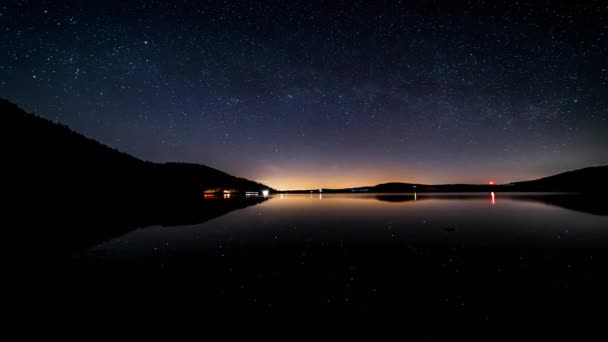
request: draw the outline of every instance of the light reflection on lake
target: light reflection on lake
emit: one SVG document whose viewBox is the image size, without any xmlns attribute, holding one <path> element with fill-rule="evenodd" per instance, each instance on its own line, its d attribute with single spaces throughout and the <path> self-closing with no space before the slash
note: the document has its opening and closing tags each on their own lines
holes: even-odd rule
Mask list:
<svg viewBox="0 0 608 342">
<path fill-rule="evenodd" d="M 208 304 L 215 303 L 221 307 L 252 305 L 263 310 L 285 310 L 299 308 L 317 310 L 329 308 L 366 311 L 410 308 L 419 317 L 435 317 L 440 312 L 450 320 L 457 316 L 485 322 L 486 317 L 498 318 L 515 309 L 522 318 L 529 312 L 531 320 L 538 314 L 559 319 L 566 311 L 588 309 L 588 303 L 603 295 L 606 284 L 604 273 L 608 266 L 608 214 L 605 204 L 587 196 L 564 194 L 478 193 L 324 194 L 279 194 L 262 203 L 234 211 L 201 224 L 187 226 L 149 227 L 136 230 L 91 249 L 81 265 L 82 272 L 109 279 L 116 274 L 121 280 L 153 276 L 154 282 L 164 281 L 174 285 Z M 585 308 L 577 307 L 575 303 L 587 303 Z"/>
<path fill-rule="evenodd" d="M 520 243 L 562 244 L 577 237 L 579 243 L 593 243 L 607 235 L 608 216 L 587 213 L 576 208 L 577 195 L 557 194 L 513 194 L 493 193 L 445 193 L 370 194 L 280 194 L 263 203 L 233 212 L 205 223 L 191 226 L 167 227 L 150 227 L 138 230 L 99 246 L 93 250 L 109 255 L 118 255 L 125 253 L 144 255 L 167 249 L 168 253 L 186 253 L 199 248 L 203 250 L 222 241 L 235 241 L 250 246 L 280 245 L 281 241 L 296 241 L 308 239 L 329 241 L 342 240 L 366 240 L 377 241 L 398 239 L 416 241 L 424 238 L 439 243 L 446 240 L 466 238 L 468 243 L 489 241 L 499 239 L 504 242 L 516 240 Z M 458 233 L 445 236 L 446 229 Z M 552 202 L 553 197 L 563 199 Z"/>
</svg>

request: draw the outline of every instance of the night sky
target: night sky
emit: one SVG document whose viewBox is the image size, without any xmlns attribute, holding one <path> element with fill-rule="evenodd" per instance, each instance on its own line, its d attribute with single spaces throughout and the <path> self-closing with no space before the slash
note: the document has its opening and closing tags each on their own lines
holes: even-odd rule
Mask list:
<svg viewBox="0 0 608 342">
<path fill-rule="evenodd" d="M 535 178 L 582 167 L 608 164 L 608 1 L 543 1 L 533 5 L 525 1 L 356 1 L 203 2 L 199 1 L 6 1 L 0 2 L 0 95 L 39 115 L 68 125 L 73 129 L 110 146 L 146 160 L 197 162 L 282 189 L 361 186 L 390 181 L 429 183 L 485 183 L 492 180 L 500 183 Z"/>
</svg>

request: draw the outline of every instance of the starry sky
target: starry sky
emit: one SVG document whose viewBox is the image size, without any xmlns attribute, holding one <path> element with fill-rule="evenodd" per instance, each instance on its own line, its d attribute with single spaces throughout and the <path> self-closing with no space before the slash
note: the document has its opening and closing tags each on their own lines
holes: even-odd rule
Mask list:
<svg viewBox="0 0 608 342">
<path fill-rule="evenodd" d="M 608 164 L 608 1 L 596 1 L 292 1 L 7 1 L 0 2 L 0 94 L 28 111 L 62 123 L 94 139 L 142 159 L 160 162 L 180 161 L 201 163 L 281 189 L 363 186 L 392 181 L 427 183 L 500 183 L 535 178 L 582 167 Z"/>
</svg>

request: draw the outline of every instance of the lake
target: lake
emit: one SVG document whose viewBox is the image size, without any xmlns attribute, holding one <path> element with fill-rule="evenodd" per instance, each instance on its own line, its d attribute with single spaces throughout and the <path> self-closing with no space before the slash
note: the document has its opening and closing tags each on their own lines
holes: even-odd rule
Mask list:
<svg viewBox="0 0 608 342">
<path fill-rule="evenodd" d="M 594 308 L 600 309 L 606 286 L 605 276 L 608 269 L 608 218 L 605 205 L 595 197 L 566 194 L 468 193 L 458 194 L 316 194 L 275 194 L 264 202 L 234 211 L 201 224 L 176 226 L 155 226 L 140 228 L 96 246 L 77 258 L 74 268 L 85 280 L 78 286 L 119 279 L 122 285 L 131 281 L 158 284 L 174 290 L 163 293 L 172 300 L 188 293 L 189 299 L 224 308 L 244 308 L 257 311 L 280 312 L 292 310 L 331 310 L 355 312 L 401 312 L 422 321 L 454 321 L 455 317 L 485 324 L 503 320 L 507 317 L 532 320 L 541 315 L 560 321 L 590 315 Z"/>
</svg>

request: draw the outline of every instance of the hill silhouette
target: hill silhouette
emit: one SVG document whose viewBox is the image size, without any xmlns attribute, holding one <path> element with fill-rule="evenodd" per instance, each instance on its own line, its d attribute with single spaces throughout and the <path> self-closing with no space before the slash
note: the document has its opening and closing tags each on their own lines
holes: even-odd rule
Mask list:
<svg viewBox="0 0 608 342">
<path fill-rule="evenodd" d="M 110 232 L 119 233 L 142 225 L 172 223 L 195 223 L 259 201 L 250 199 L 239 199 L 227 201 L 204 201 L 203 190 L 210 188 L 232 188 L 244 191 L 257 191 L 270 188 L 263 184 L 236 177 L 204 165 L 184 163 L 156 163 L 144 161 L 88 138 L 62 125 L 26 112 L 7 100 L 0 99 L 0 111 L 4 129 L 2 145 L 6 176 L 4 190 L 10 201 L 11 210 L 28 233 L 46 237 L 55 243 L 60 240 L 75 246 L 84 241 L 91 243 L 98 242 L 100 236 L 108 236 Z"/>
<path fill-rule="evenodd" d="M 566 172 L 536 180 L 517 182 L 506 184 L 442 184 L 434 185 L 398 182 L 393 182 L 378 184 L 374 186 L 367 186 L 351 188 L 337 189 L 321 189 L 325 193 L 358 193 L 362 192 L 375 193 L 399 193 L 422 192 L 487 192 L 491 191 L 510 192 L 565 192 L 590 193 L 598 193 L 608 191 L 608 166 L 596 166 Z M 314 190 L 300 190 L 284 191 L 290 193 L 300 193 L 317 192 L 320 190 L 316 189 Z"/>
<path fill-rule="evenodd" d="M 115 190 L 120 189 L 123 196 L 127 196 L 130 189 L 138 191 L 130 193 L 139 197 L 142 191 L 151 195 L 161 193 L 165 195 L 176 195 L 180 197 L 200 198 L 202 188 L 231 187 L 246 190 L 257 191 L 268 186 L 242 178 L 235 177 L 218 170 L 200 164 L 178 163 L 165 163 L 161 164 L 144 161 L 109 147 L 73 131 L 66 126 L 51 121 L 25 112 L 15 105 L 5 100 L 0 99 L 0 109 L 5 127 L 10 129 L 12 137 L 8 142 L 13 147 L 10 161 L 15 161 L 16 171 L 32 176 L 30 180 L 38 186 L 48 187 L 59 186 L 65 191 L 70 189 L 69 185 L 79 183 L 76 189 L 81 196 L 87 196 L 86 189 L 92 195 L 98 196 L 106 194 L 116 195 Z M 69 184 L 59 184 L 66 179 Z"/>
<path fill-rule="evenodd" d="M 596 167 L 590 167 L 572 171 L 566 172 L 551 176 L 535 180 L 529 181 L 515 182 L 507 185 L 505 187 L 517 189 L 517 191 L 548 191 L 552 192 L 556 191 L 573 192 L 586 192 L 590 193 L 597 192 L 602 192 L 608 190 L 608 166 L 600 166 Z"/>
<path fill-rule="evenodd" d="M 472 184 L 452 184 L 430 185 L 423 184 L 401 183 L 396 182 L 380 184 L 368 188 L 367 191 L 372 192 L 437 192 L 474 192 L 497 191 L 528 192 L 568 192 L 595 193 L 608 190 L 608 166 L 599 166 L 597 167 L 591 167 L 570 171 L 539 179 L 498 185 Z"/>
<path fill-rule="evenodd" d="M 87 197 L 103 197 L 107 195 L 115 198 L 119 189 L 121 196 L 141 198 L 143 194 L 154 197 L 173 195 L 188 199 L 200 198 L 203 189 L 217 187 L 236 188 L 244 190 L 257 191 L 268 186 L 242 178 L 235 177 L 223 172 L 204 165 L 184 163 L 165 163 L 161 164 L 144 161 L 109 147 L 73 131 L 67 127 L 25 112 L 15 105 L 5 100 L 0 99 L 0 109 L 5 126 L 11 136 L 6 143 L 11 145 L 9 161 L 15 174 L 29 177 L 29 182 L 24 186 L 35 185 L 32 190 L 58 188 L 62 189 L 62 193 L 71 192 L 75 195 Z"/>
</svg>

